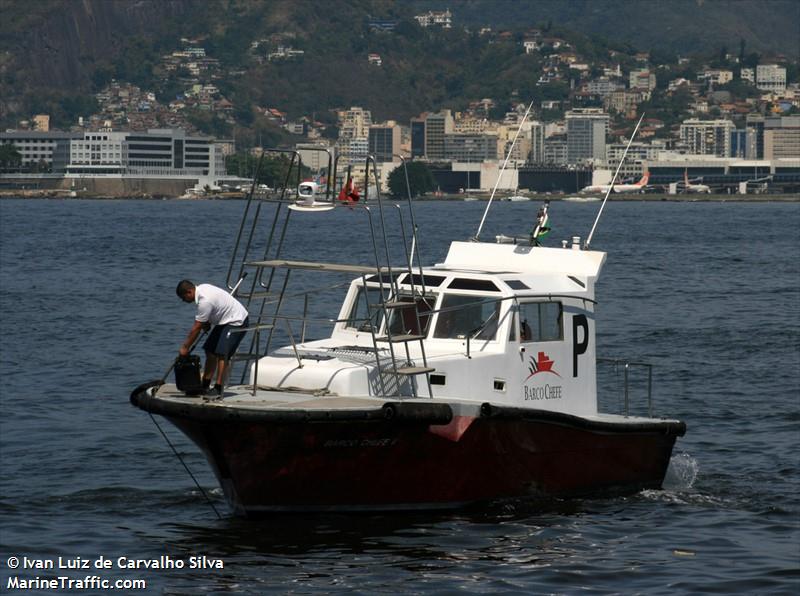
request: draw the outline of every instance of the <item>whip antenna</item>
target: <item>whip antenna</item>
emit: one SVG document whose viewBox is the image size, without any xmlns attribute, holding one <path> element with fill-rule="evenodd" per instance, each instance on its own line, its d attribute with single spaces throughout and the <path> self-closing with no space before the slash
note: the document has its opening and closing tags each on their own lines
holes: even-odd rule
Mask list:
<svg viewBox="0 0 800 596">
<path fill-rule="evenodd" d="M 613 189 L 615 182 L 628 151 L 634 139 L 645 114 L 644 112 L 640 117 L 640 118 L 627 145 L 610 184 L 590 232 L 584 245 L 584 249 L 588 249 L 592 238 L 602 213 L 607 200 Z"/>
<path fill-rule="evenodd" d="M 499 173 L 488 203 L 473 241 L 477 242 L 483 226 L 503 173 L 511 156 L 514 146 L 530 111 L 532 108 L 533 100 L 529 105 L 525 113 L 506 156 L 504 163 Z"/>
</svg>

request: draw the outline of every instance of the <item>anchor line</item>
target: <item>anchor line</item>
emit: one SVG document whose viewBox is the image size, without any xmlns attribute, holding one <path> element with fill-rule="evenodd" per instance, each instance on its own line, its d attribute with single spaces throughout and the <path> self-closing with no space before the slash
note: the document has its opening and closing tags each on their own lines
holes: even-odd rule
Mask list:
<svg viewBox="0 0 800 596">
<path fill-rule="evenodd" d="M 174 454 L 182 465 L 213 510 L 219 520 L 223 518 L 222 517 L 206 492 L 202 487 L 174 446 L 151 412 L 147 412 L 154 424 L 164 438 Z"/>
</svg>

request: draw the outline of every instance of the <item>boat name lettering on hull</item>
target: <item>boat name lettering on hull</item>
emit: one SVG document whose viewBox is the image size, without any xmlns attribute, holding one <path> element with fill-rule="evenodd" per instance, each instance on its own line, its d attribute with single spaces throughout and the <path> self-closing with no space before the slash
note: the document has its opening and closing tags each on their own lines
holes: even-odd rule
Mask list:
<svg viewBox="0 0 800 596">
<path fill-rule="evenodd" d="M 547 384 L 541 387 L 533 387 L 523 386 L 524 392 L 524 400 L 527 401 L 541 400 L 558 399 L 562 398 L 562 385 L 551 385 Z"/>
<path fill-rule="evenodd" d="M 334 439 L 326 440 L 323 444 L 323 448 L 346 448 L 369 447 L 391 447 L 397 443 L 397 439 L 391 438 L 382 438 L 380 439 Z"/>
</svg>

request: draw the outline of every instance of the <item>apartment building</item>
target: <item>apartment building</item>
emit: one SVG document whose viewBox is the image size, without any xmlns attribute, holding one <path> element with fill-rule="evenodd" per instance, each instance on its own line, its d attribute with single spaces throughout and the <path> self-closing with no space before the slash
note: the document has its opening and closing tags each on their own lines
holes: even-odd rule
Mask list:
<svg viewBox="0 0 800 596">
<path fill-rule="evenodd" d="M 759 65 L 756 68 L 756 85 L 758 89 L 765 91 L 776 92 L 781 93 L 786 91 L 786 68 L 773 64 Z"/>
<path fill-rule="evenodd" d="M 454 129 L 454 120 L 450 110 L 444 110 L 440 112 L 432 114 L 428 114 L 425 120 L 425 151 L 424 153 L 428 160 L 435 161 L 443 161 L 447 159 L 445 149 L 445 135 L 452 134 Z"/>
<path fill-rule="evenodd" d="M 731 139 L 732 133 L 735 129 L 735 125 L 730 120 L 708 120 L 690 119 L 683 122 L 680 127 L 680 138 L 690 154 L 701 155 L 713 155 L 721 157 L 731 157 Z"/>
<path fill-rule="evenodd" d="M 369 131 L 372 121 L 371 112 L 360 107 L 354 106 L 347 110 L 338 113 L 339 127 L 339 135 L 336 145 L 337 153 L 346 160 L 352 161 L 362 159 L 367 155 Z"/>
<path fill-rule="evenodd" d="M 606 139 L 610 118 L 603 110 L 595 108 L 572 109 L 565 114 L 567 137 L 567 164 L 584 164 L 599 161 L 606 161 Z"/>
<path fill-rule="evenodd" d="M 629 89 L 642 89 L 648 91 L 653 91 L 656 87 L 656 77 L 654 73 L 648 69 L 636 69 L 629 72 Z"/>
<path fill-rule="evenodd" d="M 449 161 L 465 163 L 480 163 L 486 161 L 498 159 L 497 142 L 497 134 L 446 134 L 444 138 L 444 149 L 445 159 Z"/>
</svg>

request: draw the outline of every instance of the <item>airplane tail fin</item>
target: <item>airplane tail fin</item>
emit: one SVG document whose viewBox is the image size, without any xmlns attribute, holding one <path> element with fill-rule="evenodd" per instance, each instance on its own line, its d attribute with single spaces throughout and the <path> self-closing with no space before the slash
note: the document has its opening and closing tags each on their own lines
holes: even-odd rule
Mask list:
<svg viewBox="0 0 800 596">
<path fill-rule="evenodd" d="M 639 180 L 638 186 L 643 187 L 647 185 L 648 183 L 649 178 L 650 174 L 649 171 L 645 171 L 643 176 L 640 181 Z"/>
<path fill-rule="evenodd" d="M 688 173 L 688 169 L 685 169 L 684 176 L 684 183 L 687 188 L 688 188 L 689 184 Z"/>
</svg>

